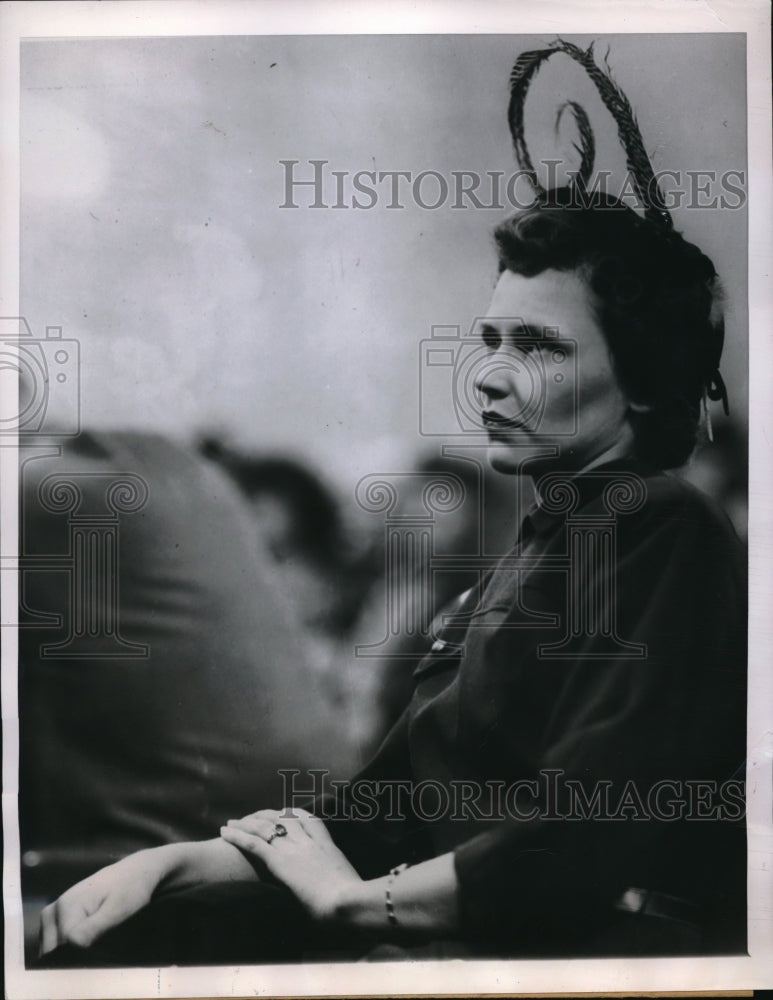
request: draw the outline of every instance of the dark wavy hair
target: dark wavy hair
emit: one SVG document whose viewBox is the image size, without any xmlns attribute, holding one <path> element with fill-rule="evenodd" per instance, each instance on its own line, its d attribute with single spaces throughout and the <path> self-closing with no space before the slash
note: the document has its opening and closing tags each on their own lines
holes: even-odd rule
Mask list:
<svg viewBox="0 0 773 1000">
<path fill-rule="evenodd" d="M 535 205 L 503 222 L 495 232 L 500 268 L 529 277 L 550 269 L 578 272 L 590 289 L 599 324 L 608 344 L 618 381 L 634 405 L 630 417 L 638 456 L 660 468 L 674 468 L 686 463 L 696 444 L 702 396 L 716 372 L 723 343 L 722 292 L 715 268 L 707 256 L 672 229 L 653 224 L 616 199 L 602 194 L 579 203 L 573 188 L 561 188 L 546 193 Z"/>
</svg>

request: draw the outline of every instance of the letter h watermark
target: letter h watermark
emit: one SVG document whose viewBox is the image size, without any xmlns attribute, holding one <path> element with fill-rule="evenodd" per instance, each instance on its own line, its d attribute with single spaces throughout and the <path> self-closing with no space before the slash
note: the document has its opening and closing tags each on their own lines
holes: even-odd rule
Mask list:
<svg viewBox="0 0 773 1000">
<path fill-rule="evenodd" d="M 150 648 L 145 644 L 128 641 L 121 635 L 119 616 L 119 515 L 136 513 L 146 505 L 149 490 L 144 479 L 136 474 L 64 473 L 50 475 L 39 484 L 38 496 L 42 509 L 49 514 L 67 515 L 68 540 L 66 552 L 59 554 L 30 555 L 21 552 L 19 560 L 22 581 L 27 573 L 60 571 L 67 575 L 69 598 L 67 602 L 66 637 L 60 642 L 43 644 L 40 648 L 40 658 L 147 658 Z M 60 625 L 62 620 L 49 614 L 42 615 L 32 611 L 25 627 Z"/>
</svg>

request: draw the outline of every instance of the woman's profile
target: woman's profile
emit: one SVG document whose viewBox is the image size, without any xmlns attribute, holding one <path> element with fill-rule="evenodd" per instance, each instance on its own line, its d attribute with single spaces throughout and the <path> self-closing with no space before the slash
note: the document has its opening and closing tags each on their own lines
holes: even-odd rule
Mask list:
<svg viewBox="0 0 773 1000">
<path fill-rule="evenodd" d="M 286 809 L 260 809 L 228 823 L 207 842 L 171 844 L 131 855 L 69 889 L 42 913 L 42 962 L 80 965 L 298 961 L 315 958 L 406 957 L 672 956 L 742 952 L 745 948 L 745 837 L 742 776 L 746 711 L 746 594 L 743 550 L 727 518 L 706 496 L 667 473 L 690 458 L 712 402 L 728 402 L 719 366 L 723 343 L 721 284 L 710 259 L 675 230 L 627 100 L 588 52 L 559 40 L 547 48 L 522 54 L 512 72 L 509 123 L 520 165 L 533 176 L 535 201 L 496 228 L 499 278 L 479 332 L 488 359 L 476 380 L 490 463 L 499 473 L 532 475 L 538 500 L 522 521 L 514 548 L 452 607 L 441 633 L 416 670 L 413 697 L 372 760 L 353 780 L 301 807 L 296 796 Z M 583 108 L 569 101 L 581 139 L 581 164 L 571 186 L 541 188 L 524 139 L 523 108 L 529 85 L 542 63 L 559 52 L 583 65 L 615 119 L 643 214 L 592 188 L 594 137 Z M 526 415 L 527 384 L 538 370 L 545 399 L 538 415 Z"/>
</svg>

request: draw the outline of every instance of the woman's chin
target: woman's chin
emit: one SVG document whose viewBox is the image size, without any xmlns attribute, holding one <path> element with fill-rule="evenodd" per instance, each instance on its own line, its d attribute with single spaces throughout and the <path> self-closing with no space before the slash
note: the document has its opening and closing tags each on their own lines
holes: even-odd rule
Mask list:
<svg viewBox="0 0 773 1000">
<path fill-rule="evenodd" d="M 490 441 L 487 450 L 487 459 L 491 467 L 498 472 L 505 474 L 530 474 L 530 469 L 541 459 L 546 462 L 555 461 L 555 456 L 552 450 L 548 455 L 544 446 L 536 444 L 531 448 L 527 443 L 516 445 L 508 442 Z"/>
</svg>

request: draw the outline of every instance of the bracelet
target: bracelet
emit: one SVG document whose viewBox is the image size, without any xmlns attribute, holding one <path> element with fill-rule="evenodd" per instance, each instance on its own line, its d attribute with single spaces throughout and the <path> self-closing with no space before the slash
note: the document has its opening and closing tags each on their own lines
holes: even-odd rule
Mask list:
<svg viewBox="0 0 773 1000">
<path fill-rule="evenodd" d="M 388 920 L 391 926 L 396 926 L 398 922 L 394 911 L 394 907 L 391 893 L 392 885 L 396 877 L 409 867 L 408 863 L 404 863 L 391 869 L 387 881 L 385 892 L 385 905 Z"/>
</svg>

